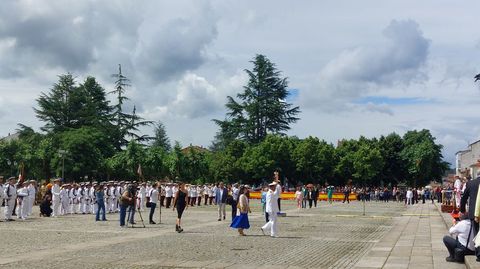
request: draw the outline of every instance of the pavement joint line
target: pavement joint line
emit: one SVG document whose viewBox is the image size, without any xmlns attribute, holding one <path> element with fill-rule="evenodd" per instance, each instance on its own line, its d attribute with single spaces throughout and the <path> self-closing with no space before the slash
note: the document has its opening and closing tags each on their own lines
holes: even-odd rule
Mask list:
<svg viewBox="0 0 480 269">
<path fill-rule="evenodd" d="M 421 214 L 417 213 L 404 213 L 406 214 L 402 214 L 402 216 L 438 216 L 438 214 L 427 214 L 419 213 Z"/>
<path fill-rule="evenodd" d="M 391 216 L 370 216 L 366 215 L 368 216 L 360 215 L 331 215 L 337 217 L 352 218 L 356 217 L 363 218 L 370 218 L 387 219 L 391 219 L 395 217 Z"/>
</svg>

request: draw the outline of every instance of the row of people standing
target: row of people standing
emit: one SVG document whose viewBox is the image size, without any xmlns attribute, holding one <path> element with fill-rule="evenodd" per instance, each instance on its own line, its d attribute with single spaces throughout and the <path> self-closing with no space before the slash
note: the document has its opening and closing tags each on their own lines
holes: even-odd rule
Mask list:
<svg viewBox="0 0 480 269">
<path fill-rule="evenodd" d="M 312 208 L 312 206 L 317 207 L 317 203 L 319 195 L 319 188 L 312 185 L 305 185 L 303 186 L 298 186 L 296 189 L 295 195 L 295 199 L 297 203 L 297 207 L 298 209 L 302 208 L 306 208 L 308 203 L 309 208 Z"/>
<path fill-rule="evenodd" d="M 0 205 L 4 203 L 4 221 L 14 221 L 13 216 L 17 216 L 18 219 L 24 220 L 31 216 L 33 207 L 35 203 L 36 196 L 37 190 L 36 181 L 32 180 L 27 182 L 28 181 L 19 181 L 14 177 L 10 177 L 5 184 L 4 182 L 4 178 L 0 176 Z"/>
</svg>

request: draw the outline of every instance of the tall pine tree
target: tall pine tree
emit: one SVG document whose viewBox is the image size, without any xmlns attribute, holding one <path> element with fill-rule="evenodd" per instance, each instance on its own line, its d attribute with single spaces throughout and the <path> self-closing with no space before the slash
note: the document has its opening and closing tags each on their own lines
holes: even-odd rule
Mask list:
<svg viewBox="0 0 480 269">
<path fill-rule="evenodd" d="M 213 120 L 221 128 L 216 137 L 214 143 L 214 147 L 222 148 L 232 140 L 238 138 L 254 144 L 258 143 L 264 140 L 268 134 L 283 134 L 290 129 L 290 124 L 294 123 L 299 119 L 295 116 L 300 112 L 299 107 L 295 107 L 286 101 L 289 94 L 287 78 L 282 78 L 281 73 L 269 59 L 263 55 L 257 55 L 252 62 L 254 66 L 252 70 L 245 70 L 249 77 L 249 80 L 242 93 L 237 95 L 238 101 L 234 98 L 228 95 L 226 107 L 228 111 L 225 120 Z"/>
<path fill-rule="evenodd" d="M 116 95 L 117 102 L 114 106 L 113 113 L 113 123 L 116 128 L 114 133 L 115 141 L 115 147 L 119 150 L 126 146 L 129 142 L 128 138 L 132 139 L 138 142 L 143 142 L 152 140 L 152 137 L 144 135 L 138 135 L 139 128 L 143 126 L 147 126 L 154 123 L 150 121 L 146 121 L 141 117 L 136 114 L 136 107 L 134 107 L 132 114 L 123 112 L 123 105 L 130 99 L 125 96 L 126 89 L 131 86 L 128 78 L 122 74 L 121 66 L 119 63 L 119 69 L 117 74 L 113 74 L 112 77 L 116 78 L 115 85 L 115 89 L 109 93 Z"/>
<path fill-rule="evenodd" d="M 170 141 L 167 135 L 166 129 L 163 123 L 159 121 L 158 121 L 156 125 L 154 133 L 154 137 L 152 145 L 154 147 L 158 147 L 163 149 L 167 152 L 171 150 L 171 146 Z"/>
</svg>

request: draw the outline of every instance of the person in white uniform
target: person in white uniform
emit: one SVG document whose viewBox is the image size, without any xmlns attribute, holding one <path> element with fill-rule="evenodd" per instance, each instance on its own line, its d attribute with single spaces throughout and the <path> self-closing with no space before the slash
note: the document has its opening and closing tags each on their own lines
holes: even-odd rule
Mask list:
<svg viewBox="0 0 480 269">
<path fill-rule="evenodd" d="M 170 208 L 171 203 L 172 201 L 173 193 L 174 193 L 172 184 L 167 184 L 167 186 L 165 188 L 166 205 L 166 208 Z"/>
<path fill-rule="evenodd" d="M 77 214 L 78 204 L 78 185 L 76 184 L 74 184 L 72 188 L 71 188 L 69 192 L 70 206 L 70 214 Z"/>
<path fill-rule="evenodd" d="M 60 184 L 60 179 L 56 179 L 54 180 L 54 184 L 51 189 L 52 195 L 53 212 L 52 216 L 54 217 L 58 217 L 60 214 L 60 187 L 59 182 Z"/>
<path fill-rule="evenodd" d="M 96 207 L 97 203 L 96 202 L 95 189 L 97 185 L 96 183 L 93 183 L 91 187 L 90 185 L 89 191 L 90 203 L 90 211 L 88 211 L 92 214 L 96 214 L 95 213 L 97 209 Z"/>
<path fill-rule="evenodd" d="M 28 204 L 27 215 L 30 216 L 32 215 L 33 205 L 34 207 L 36 196 L 37 190 L 36 181 L 31 179 L 27 188 L 28 192 Z"/>
<path fill-rule="evenodd" d="M 13 209 L 15 205 L 15 201 L 17 197 L 17 191 L 15 185 L 15 177 L 11 177 L 8 179 L 8 183 L 4 188 L 4 196 L 3 194 L 5 201 L 5 220 L 8 221 L 13 221 L 12 217 L 13 211 Z"/>
<path fill-rule="evenodd" d="M 142 183 L 142 184 L 138 192 L 138 195 L 137 195 L 139 202 L 137 206 L 137 209 L 140 211 L 144 211 L 146 196 L 146 183 Z"/>
<path fill-rule="evenodd" d="M 28 187 L 26 182 L 23 183 L 18 186 L 20 187 L 17 191 L 17 215 L 18 219 L 26 220 L 27 216 L 27 212 L 29 203 L 29 196 L 27 187 Z"/>
<path fill-rule="evenodd" d="M 86 206 L 86 188 L 84 183 L 81 183 L 77 193 L 78 199 L 78 212 L 84 214 L 86 214 L 86 210 L 85 212 Z"/>
<path fill-rule="evenodd" d="M 115 212 L 119 212 L 119 202 L 124 189 L 123 186 L 123 182 L 121 182 L 116 186 L 115 197 L 114 210 Z"/>
<path fill-rule="evenodd" d="M 61 210 L 60 215 L 65 215 L 69 214 L 70 210 L 69 188 L 69 184 L 65 184 L 60 188 L 59 197 L 60 195 Z"/>
<path fill-rule="evenodd" d="M 263 235 L 265 232 L 270 230 L 270 237 L 278 237 L 278 224 L 277 220 L 278 220 L 277 214 L 279 211 L 278 204 L 278 200 L 281 190 L 281 186 L 275 182 L 269 184 L 269 189 L 266 196 L 266 211 L 269 216 L 269 221 L 261 228 Z"/>
<path fill-rule="evenodd" d="M 110 188 L 110 192 L 111 196 L 109 208 L 107 210 L 112 213 L 114 213 L 116 212 L 117 204 L 117 185 L 116 183 L 112 183 L 112 185 Z"/>
</svg>

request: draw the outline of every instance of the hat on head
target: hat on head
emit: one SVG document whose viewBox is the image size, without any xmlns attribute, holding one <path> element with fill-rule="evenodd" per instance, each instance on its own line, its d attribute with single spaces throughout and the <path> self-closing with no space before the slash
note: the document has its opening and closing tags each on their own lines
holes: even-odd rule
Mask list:
<svg viewBox="0 0 480 269">
<path fill-rule="evenodd" d="M 273 182 L 268 185 L 269 186 L 275 186 L 278 184 L 275 182 Z"/>
<path fill-rule="evenodd" d="M 58 182 L 56 181 L 60 182 L 60 180 L 61 179 L 57 178 L 52 181 L 54 182 Z"/>
</svg>

